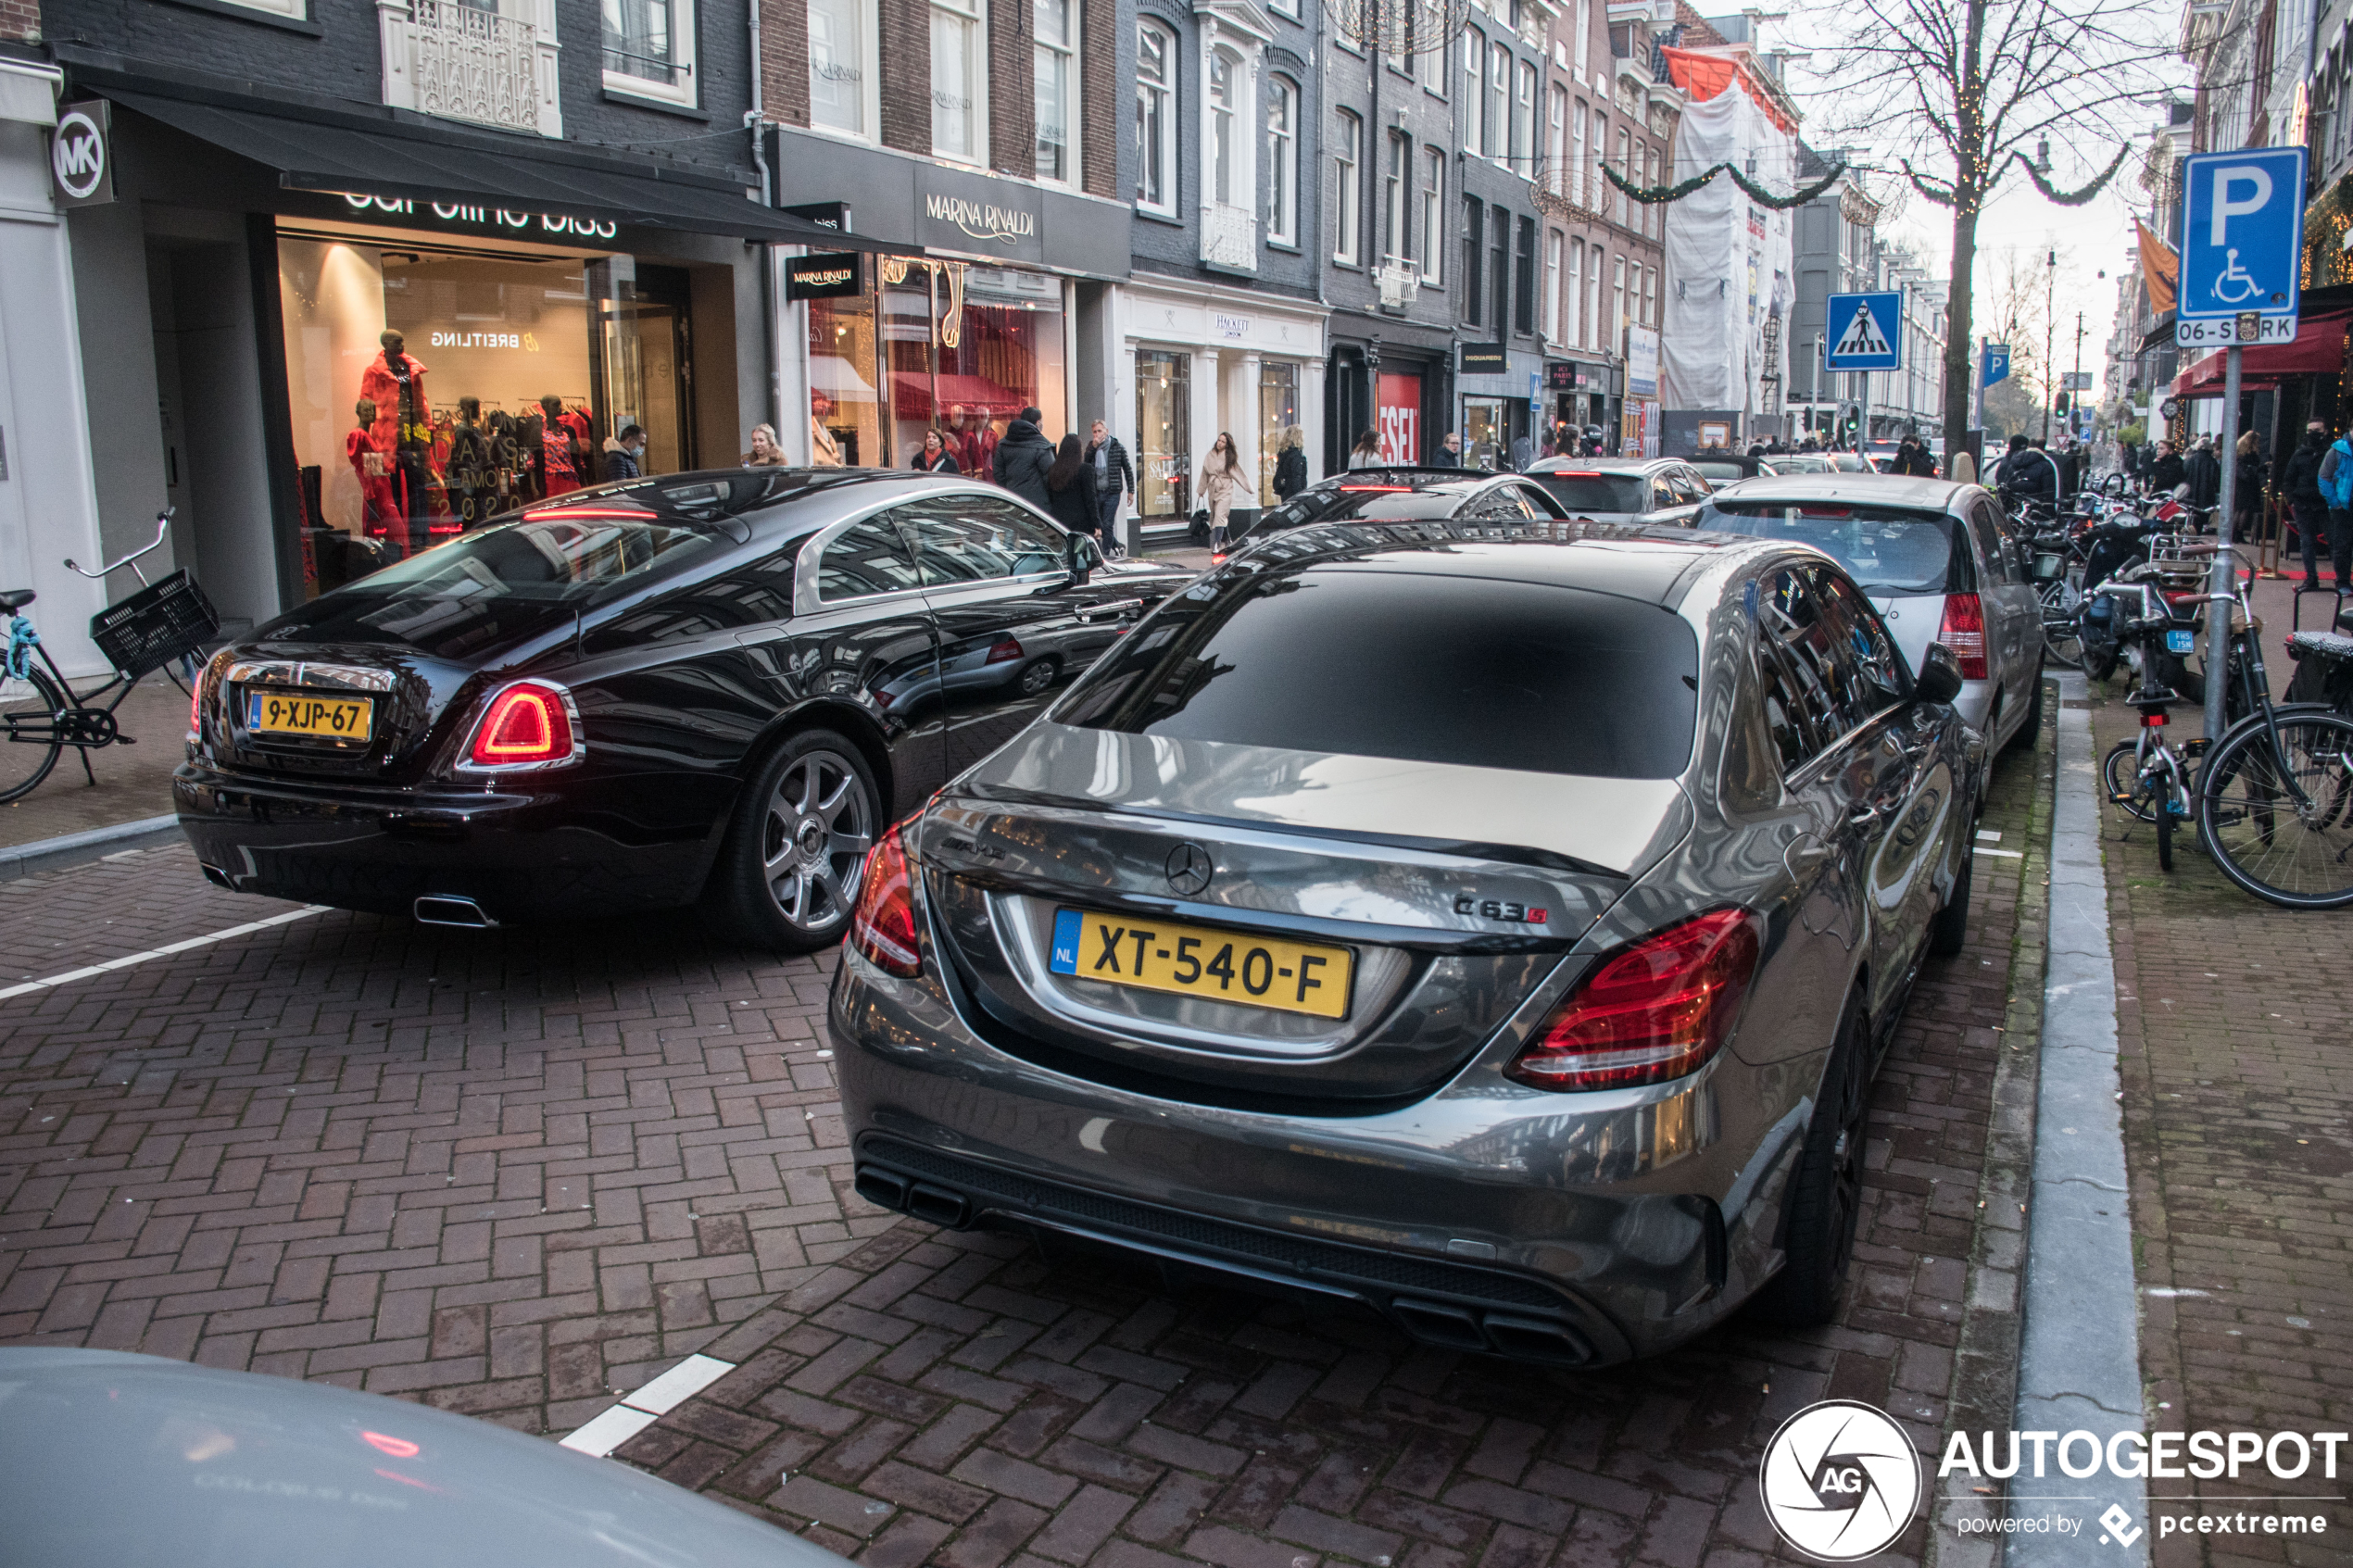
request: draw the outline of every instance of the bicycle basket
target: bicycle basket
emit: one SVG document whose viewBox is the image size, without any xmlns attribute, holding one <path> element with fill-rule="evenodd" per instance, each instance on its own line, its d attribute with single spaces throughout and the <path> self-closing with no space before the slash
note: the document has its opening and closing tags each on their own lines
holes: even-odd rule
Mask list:
<svg viewBox="0 0 2353 1568">
<path fill-rule="evenodd" d="M 219 617 L 199 585 L 183 570 L 173 573 L 91 618 L 91 639 L 122 675 L 134 680 L 164 666 L 182 655 L 197 652 L 219 630 Z"/>
</svg>

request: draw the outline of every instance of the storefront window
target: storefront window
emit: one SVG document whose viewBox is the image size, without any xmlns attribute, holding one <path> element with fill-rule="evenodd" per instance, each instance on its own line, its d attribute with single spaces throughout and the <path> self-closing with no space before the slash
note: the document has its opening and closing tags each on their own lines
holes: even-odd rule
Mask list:
<svg viewBox="0 0 2353 1568">
<path fill-rule="evenodd" d="M 1185 517 L 1189 515 L 1190 390 L 1189 383 L 1190 356 L 1185 353 L 1140 349 L 1136 354 L 1138 508 L 1142 517 Z"/>
<path fill-rule="evenodd" d="M 442 252 L 414 242 L 283 236 L 279 241 L 285 373 L 305 517 L 306 573 L 310 593 L 332 588 L 528 501 L 601 481 L 613 460 L 604 443 L 634 424 L 643 432 L 642 472 L 673 471 L 695 462 L 686 407 L 686 278 L 673 270 L 638 265 L 631 256 L 506 257 Z"/>
<path fill-rule="evenodd" d="M 812 405 L 837 440 L 844 465 L 905 468 L 922 449 L 925 430 L 938 429 L 961 472 L 987 477 L 998 441 L 1024 407 L 1044 409 L 1049 438 L 1062 434 L 1068 395 L 1062 284 L 1046 274 L 885 257 L 875 264 L 879 282 L 880 320 L 876 320 L 875 290 L 853 298 L 810 302 L 810 370 Z M 887 389 L 887 410 L 877 389 Z"/>
<path fill-rule="evenodd" d="M 1494 470 L 1505 466 L 1500 459 L 1506 443 L 1503 400 L 1498 398 L 1464 397 L 1463 443 L 1465 466 Z"/>
<path fill-rule="evenodd" d="M 1260 473 L 1260 504 L 1265 507 L 1276 506 L 1277 499 L 1274 490 L 1274 475 L 1278 458 L 1291 432 L 1299 425 L 1299 367 L 1294 363 L 1262 363 L 1259 394 L 1260 423 L 1259 457 Z"/>
</svg>

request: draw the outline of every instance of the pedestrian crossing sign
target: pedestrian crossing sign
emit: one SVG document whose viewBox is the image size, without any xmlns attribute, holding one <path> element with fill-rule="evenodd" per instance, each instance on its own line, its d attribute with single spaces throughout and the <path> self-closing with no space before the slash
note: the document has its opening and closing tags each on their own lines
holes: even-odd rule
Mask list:
<svg viewBox="0 0 2353 1568">
<path fill-rule="evenodd" d="M 1901 342 L 1902 295 L 1900 290 L 1876 293 L 1833 294 L 1828 297 L 1826 369 L 1832 370 L 1894 370 L 1901 368 Z"/>
</svg>

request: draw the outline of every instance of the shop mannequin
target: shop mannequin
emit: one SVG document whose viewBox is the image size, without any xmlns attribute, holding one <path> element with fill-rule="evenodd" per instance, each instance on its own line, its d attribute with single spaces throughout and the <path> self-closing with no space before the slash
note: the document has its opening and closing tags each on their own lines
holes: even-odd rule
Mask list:
<svg viewBox="0 0 2353 1568">
<path fill-rule="evenodd" d="M 583 485 L 596 482 L 592 467 L 595 440 L 593 424 L 585 408 L 562 408 L 557 417 L 560 423 L 570 433 L 577 479 Z"/>
<path fill-rule="evenodd" d="M 560 399 L 552 393 L 539 399 L 542 411 L 537 454 L 543 498 L 555 496 L 581 488 L 573 433 L 564 419 Z"/>
<path fill-rule="evenodd" d="M 405 514 L 397 491 L 398 478 L 385 452 L 377 444 L 373 429 L 379 421 L 379 408 L 372 399 L 360 398 L 355 406 L 356 426 L 346 437 L 346 455 L 361 486 L 361 532 L 366 537 L 396 539 L 405 544 L 407 531 Z"/>
<path fill-rule="evenodd" d="M 378 451 L 388 454 L 401 479 L 403 514 L 407 524 L 406 547 L 411 552 L 424 548 L 429 532 L 431 420 L 423 382 L 426 367 L 405 352 L 404 334 L 391 329 L 380 333 L 381 355 L 363 370 L 361 393 L 377 409 L 372 433 Z"/>
</svg>

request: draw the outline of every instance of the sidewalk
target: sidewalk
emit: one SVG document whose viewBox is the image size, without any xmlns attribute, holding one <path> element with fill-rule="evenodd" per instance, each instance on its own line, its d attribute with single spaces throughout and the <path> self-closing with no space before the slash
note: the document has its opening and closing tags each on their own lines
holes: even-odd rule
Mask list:
<svg viewBox="0 0 2353 1568">
<path fill-rule="evenodd" d="M 144 678 L 115 711 L 122 734 L 136 742 L 129 746 L 119 744 L 87 753 L 92 773 L 85 777 L 77 750 L 67 748 L 43 784 L 24 797 L 0 807 L 0 849 L 170 814 L 170 776 L 182 759 L 190 699 L 167 673 L 158 671 Z M 99 683 L 94 677 L 70 683 L 79 693 Z"/>
<path fill-rule="evenodd" d="M 2118 994 L 2118 1039 L 2142 1325 L 2145 1428 L 2310 1434 L 2347 1428 L 2353 1373 L 2353 1056 L 2346 1052 L 2347 915 L 2289 911 L 2259 901 L 2231 886 L 2190 837 L 2177 840 L 2175 873 L 2158 871 L 2151 832 L 2106 809 L 2102 828 Z M 2353 1560 L 2346 1478 L 2324 1479 L 2318 1467 L 2299 1481 L 2277 1481 L 2260 1463 L 2218 1479 L 2151 1482 L 2152 1562 L 2161 1568 L 2240 1562 L 2298 1562 Z M 2260 1517 L 2283 1512 L 2247 1499 L 2291 1497 L 2330 1521 L 2324 1537 L 2161 1535 L 2165 1516 L 2195 1515 L 2203 1502 Z M 2291 583 L 2263 582 L 2255 596 L 2275 690 L 2294 669 L 2282 651 Z M 2091 719 L 2100 752 L 2134 732 L 2122 677 L 2092 688 Z M 2186 705 L 2174 711 L 2180 739 L 2199 733 L 2198 714 Z M 2323 603 L 2307 599 L 2307 630 Z"/>
</svg>

